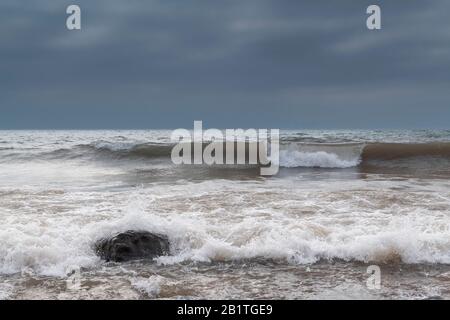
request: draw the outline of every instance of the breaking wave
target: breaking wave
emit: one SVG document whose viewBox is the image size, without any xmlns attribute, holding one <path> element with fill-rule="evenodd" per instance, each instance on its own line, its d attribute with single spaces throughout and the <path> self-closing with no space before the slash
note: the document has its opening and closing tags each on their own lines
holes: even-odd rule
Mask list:
<svg viewBox="0 0 450 320">
<path fill-rule="evenodd" d="M 0 231 L 0 274 L 10 274 L 22 272 L 28 268 L 38 274 L 54 276 L 64 276 L 67 268 L 73 265 L 89 268 L 102 264 L 92 248 L 96 239 L 122 231 L 132 229 L 167 234 L 171 242 L 171 255 L 157 258 L 157 263 L 170 265 L 185 262 L 202 262 L 209 263 L 257 259 L 272 260 L 294 264 L 309 264 L 324 260 L 340 259 L 347 261 L 372 262 L 401 262 L 410 264 L 423 263 L 450 263 L 450 246 L 448 220 L 440 219 L 438 215 L 430 215 L 427 220 L 418 212 L 414 212 L 405 217 L 392 217 L 386 225 L 380 224 L 373 226 L 373 218 L 363 215 L 358 222 L 350 226 L 338 220 L 331 224 L 286 217 L 280 220 L 275 212 L 271 218 L 262 219 L 258 216 L 249 216 L 241 221 L 226 221 L 226 227 L 192 216 L 186 217 L 176 216 L 168 217 L 152 214 L 134 214 L 98 223 L 90 223 L 86 226 L 52 223 L 50 228 L 45 231 L 35 232 L 32 222 Z"/>
<path fill-rule="evenodd" d="M 375 162 L 380 166 L 380 162 L 391 162 L 396 160 L 411 159 L 426 161 L 430 158 L 437 158 L 450 159 L 450 143 L 446 142 L 418 143 L 338 143 L 334 144 L 320 143 L 309 143 L 287 142 L 280 144 L 280 166 L 287 168 L 303 167 L 320 168 L 348 168 Z M 6 154 L 2 156 L 24 157 L 28 159 L 32 157 L 38 157 L 46 159 L 60 159 L 93 158 L 99 160 L 149 160 L 159 158 L 169 158 L 174 144 L 166 143 L 112 143 L 100 141 L 94 143 L 78 145 L 68 148 L 58 149 L 39 154 L 33 154 L 21 153 L 15 149 L 11 155 Z M 249 143 L 246 143 L 246 158 L 248 158 Z M 203 147 L 208 144 L 204 142 Z"/>
<path fill-rule="evenodd" d="M 362 161 L 377 160 L 388 160 L 421 157 L 437 157 L 450 158 L 450 142 L 434 142 L 432 143 L 418 143 L 414 144 L 394 143 L 380 143 L 368 144 L 364 149 L 362 156 Z"/>
<path fill-rule="evenodd" d="M 287 168 L 292 167 L 309 167 L 332 168 L 347 168 L 356 166 L 360 163 L 359 157 L 355 157 L 354 159 L 350 160 L 343 160 L 339 158 L 336 154 L 328 153 L 323 151 L 313 152 L 308 153 L 296 151 L 288 152 L 290 151 L 281 151 L 280 156 L 280 165 Z"/>
</svg>

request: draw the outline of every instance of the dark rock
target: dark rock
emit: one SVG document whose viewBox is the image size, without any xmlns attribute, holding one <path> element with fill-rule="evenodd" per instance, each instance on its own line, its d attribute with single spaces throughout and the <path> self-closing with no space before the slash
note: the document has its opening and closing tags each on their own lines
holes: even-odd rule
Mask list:
<svg viewBox="0 0 450 320">
<path fill-rule="evenodd" d="M 166 236 L 143 231 L 125 231 L 127 232 L 120 233 L 111 238 L 103 239 L 99 240 L 96 244 L 96 253 L 103 259 L 107 261 L 114 261 L 119 262 L 140 259 L 151 259 L 159 256 L 168 254 L 170 249 L 169 246 L 169 241 Z"/>
</svg>

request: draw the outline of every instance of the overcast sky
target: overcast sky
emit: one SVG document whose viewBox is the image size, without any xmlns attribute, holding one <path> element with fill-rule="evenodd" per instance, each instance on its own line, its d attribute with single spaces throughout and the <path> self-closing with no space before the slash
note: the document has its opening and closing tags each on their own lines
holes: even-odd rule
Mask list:
<svg viewBox="0 0 450 320">
<path fill-rule="evenodd" d="M 337 1 L 229 0 L 154 0 L 150 1 L 116 0 L 29 1 L 1 0 L 0 8 L 0 129 L 31 128 L 191 128 L 194 120 L 203 120 L 205 127 L 233 128 L 240 127 L 273 128 L 450 128 L 450 0 L 392 0 L 388 1 L 344 0 Z M 371 4 L 380 4 L 382 11 L 382 31 L 369 31 L 366 27 L 366 7 Z M 66 30 L 66 6 L 77 3 L 82 9 L 82 31 Z"/>
</svg>

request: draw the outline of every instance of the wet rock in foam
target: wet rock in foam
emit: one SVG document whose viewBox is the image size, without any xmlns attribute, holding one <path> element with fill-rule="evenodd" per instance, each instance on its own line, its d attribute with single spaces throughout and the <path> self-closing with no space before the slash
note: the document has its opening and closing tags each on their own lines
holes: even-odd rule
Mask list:
<svg viewBox="0 0 450 320">
<path fill-rule="evenodd" d="M 120 262 L 139 259 L 149 259 L 168 254 L 170 250 L 169 241 L 166 236 L 143 231 L 130 231 L 132 230 L 115 235 L 114 237 L 102 239 L 97 242 L 95 246 L 96 252 L 101 258 L 107 261 L 111 261 Z"/>
</svg>

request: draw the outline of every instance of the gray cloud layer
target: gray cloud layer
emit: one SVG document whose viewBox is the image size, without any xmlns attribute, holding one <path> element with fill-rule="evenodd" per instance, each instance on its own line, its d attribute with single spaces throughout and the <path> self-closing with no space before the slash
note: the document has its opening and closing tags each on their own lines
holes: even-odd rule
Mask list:
<svg viewBox="0 0 450 320">
<path fill-rule="evenodd" d="M 448 127 L 450 115 L 450 22 L 447 16 L 450 11 L 450 2 L 446 0 L 374 1 L 359 0 L 326 1 L 242 0 L 214 1 L 210 0 L 94 1 L 61 1 L 39 0 L 24 4 L 15 0 L 3 0 L 0 5 L 0 128 L 158 128 L 191 127 L 193 119 L 202 119 L 211 127 L 356 128 Z M 374 3 L 381 5 L 383 29 L 379 31 L 368 31 L 365 26 L 365 8 Z M 65 10 L 68 4 L 79 4 L 82 10 L 82 31 L 68 31 L 65 27 Z"/>
</svg>

